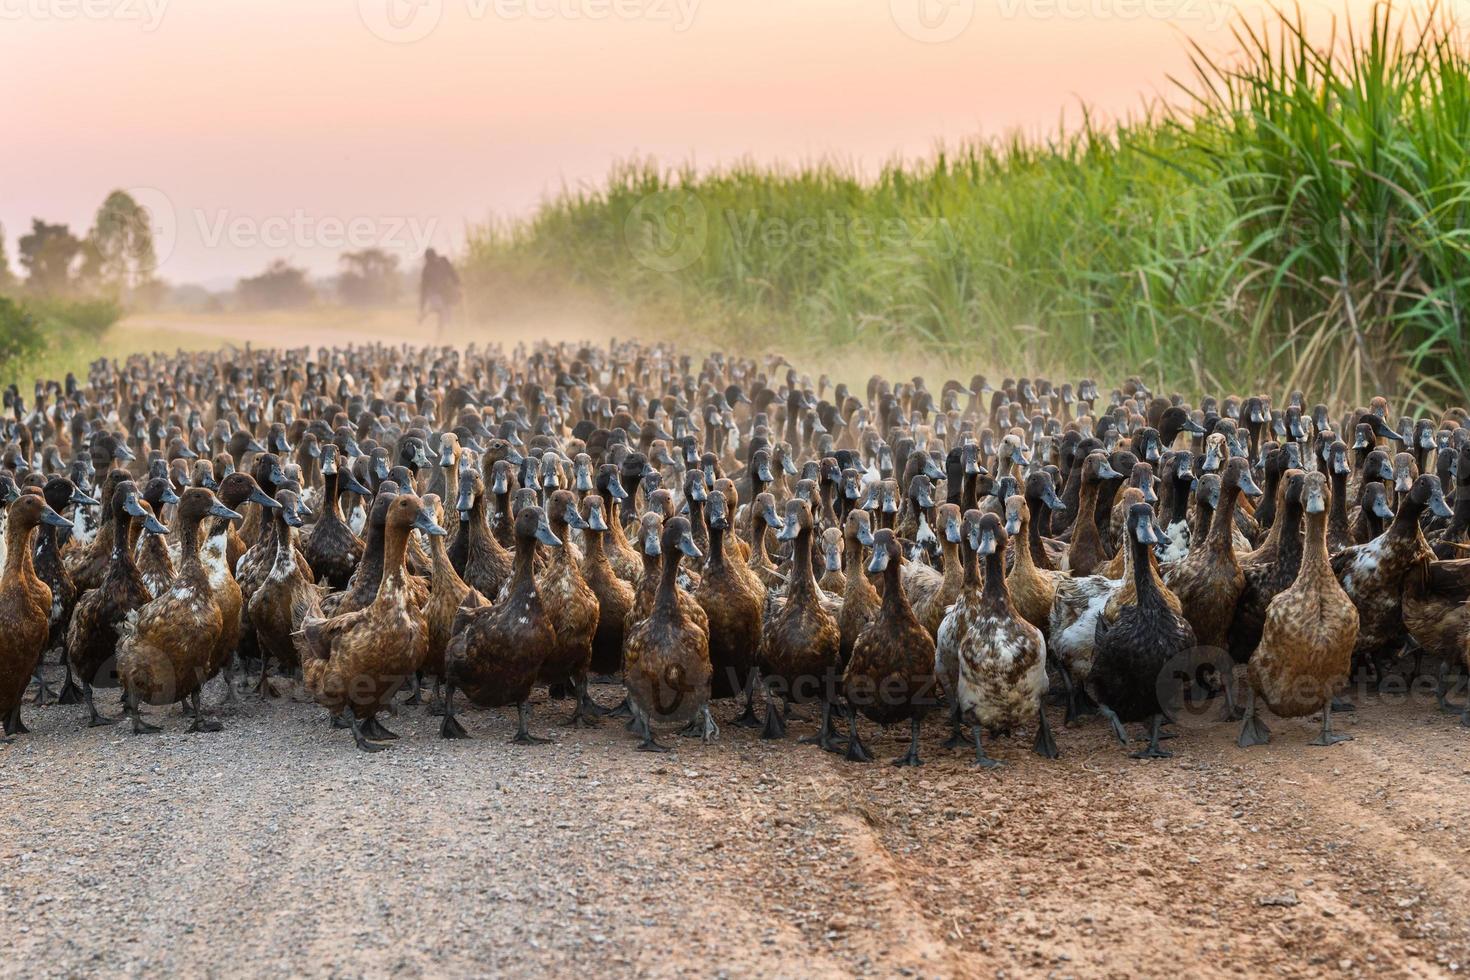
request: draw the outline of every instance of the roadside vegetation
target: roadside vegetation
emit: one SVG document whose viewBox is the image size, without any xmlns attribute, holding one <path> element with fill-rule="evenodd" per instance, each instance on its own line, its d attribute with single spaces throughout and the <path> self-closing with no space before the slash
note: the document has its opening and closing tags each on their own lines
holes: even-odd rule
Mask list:
<svg viewBox="0 0 1470 980">
<path fill-rule="evenodd" d="M 926 161 L 895 163 L 868 180 L 835 163 L 791 168 L 744 164 L 708 172 L 634 161 L 617 168 L 601 190 L 563 193 L 524 223 L 486 225 L 470 235 L 465 279 L 474 306 L 515 287 L 584 293 L 614 305 L 632 321 L 670 323 L 730 345 L 928 355 L 966 371 L 1002 364 L 1009 370 L 1116 379 L 1133 373 L 1163 390 L 1307 389 L 1316 397 L 1362 401 L 1379 390 L 1396 393 L 1408 404 L 1444 404 L 1470 380 L 1470 340 L 1463 331 L 1470 298 L 1470 67 L 1458 25 L 1438 10 L 1418 19 L 1384 4 L 1354 30 L 1310 34 L 1297 14 L 1237 25 L 1238 59 L 1220 63 L 1195 50 L 1193 76 L 1174 80 L 1177 94 L 1140 117 L 1106 124 L 1093 119 L 1044 141 L 1014 136 L 940 151 Z"/>
</svg>

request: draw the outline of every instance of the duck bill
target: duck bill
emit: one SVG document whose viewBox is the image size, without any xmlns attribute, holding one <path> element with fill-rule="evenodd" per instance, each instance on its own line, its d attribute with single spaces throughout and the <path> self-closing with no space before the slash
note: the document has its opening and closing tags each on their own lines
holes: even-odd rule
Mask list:
<svg viewBox="0 0 1470 980">
<path fill-rule="evenodd" d="M 99 504 L 99 500 L 93 498 L 78 490 L 74 490 L 68 502 L 75 506 L 95 506 Z"/>
<path fill-rule="evenodd" d="M 573 509 L 569 507 L 563 512 L 563 519 L 570 528 L 577 530 L 587 530 L 589 527 L 588 523 Z"/>
<path fill-rule="evenodd" d="M 684 555 L 692 559 L 697 560 L 701 559 L 703 555 L 694 542 L 691 534 L 686 533 L 680 538 L 679 545 L 679 549 Z"/>
<path fill-rule="evenodd" d="M 1448 518 L 1453 516 L 1453 512 L 1446 504 L 1442 490 L 1436 488 L 1431 495 L 1429 502 L 1429 509 L 1433 515 L 1443 518 Z"/>
<path fill-rule="evenodd" d="M 1304 509 L 1306 513 L 1311 514 L 1322 513 L 1326 511 L 1327 507 L 1327 502 L 1325 493 L 1318 489 L 1311 489 L 1307 491 L 1304 503 Z"/>
<path fill-rule="evenodd" d="M 262 489 L 257 486 L 252 491 L 246 502 L 257 504 L 268 509 L 279 509 L 283 506 L 277 501 L 265 493 Z"/>
<path fill-rule="evenodd" d="M 994 555 L 997 551 L 997 542 L 995 534 L 989 529 L 980 530 L 978 537 L 974 544 L 974 550 L 980 555 Z"/>
<path fill-rule="evenodd" d="M 1386 520 L 1394 517 L 1394 512 L 1389 506 L 1385 498 L 1380 496 L 1374 501 L 1373 508 L 1373 513 L 1378 517 Z"/>
<path fill-rule="evenodd" d="M 1004 528 L 1007 534 L 1014 536 L 1020 533 L 1021 518 L 1019 514 L 1008 515 Z"/>
<path fill-rule="evenodd" d="M 344 491 L 356 494 L 360 496 L 367 497 L 371 497 L 371 492 L 359 482 L 356 479 L 349 471 L 344 471 L 341 476 L 341 486 Z"/>
<path fill-rule="evenodd" d="M 180 499 L 171 487 L 165 490 L 164 494 L 160 497 L 160 503 L 167 505 L 179 504 Z"/>
<path fill-rule="evenodd" d="M 421 510 L 412 525 L 414 529 L 421 531 L 432 536 L 443 536 L 447 534 L 446 530 L 438 524 L 428 510 Z"/>
<path fill-rule="evenodd" d="M 945 523 L 945 537 L 948 542 L 952 544 L 957 544 L 961 543 L 963 537 L 960 519 L 951 517 Z"/>
<path fill-rule="evenodd" d="M 788 516 L 776 538 L 781 541 L 789 541 L 794 540 L 798 537 L 799 531 L 799 523 L 795 516 Z"/>
<path fill-rule="evenodd" d="M 605 520 L 601 507 L 595 507 L 588 510 L 586 522 L 588 528 L 595 532 L 600 533 L 607 532 L 609 528 Z"/>
<path fill-rule="evenodd" d="M 48 506 L 45 506 L 41 513 L 40 519 L 43 524 L 59 528 L 69 529 L 74 526 L 71 521 L 63 517 L 54 510 Z"/>
<path fill-rule="evenodd" d="M 215 500 L 209 509 L 207 513 L 211 516 L 233 520 L 243 520 L 243 516 L 237 512 L 224 505 L 221 501 Z M 278 503 L 272 501 L 272 504 L 278 507 Z"/>
<path fill-rule="evenodd" d="M 540 543 L 553 548 L 559 548 L 563 544 L 562 540 L 555 535 L 548 524 L 544 522 L 537 526 L 536 538 Z"/>
<path fill-rule="evenodd" d="M 304 526 L 304 521 L 297 506 L 288 508 L 283 508 L 282 518 L 287 525 L 294 528 L 299 528 Z"/>
<path fill-rule="evenodd" d="M 1253 497 L 1258 497 L 1264 495 L 1262 491 L 1248 472 L 1243 470 L 1238 485 L 1242 491 L 1248 496 Z"/>
<path fill-rule="evenodd" d="M 887 569 L 890 561 L 890 557 L 887 548 L 875 549 L 872 558 L 866 567 L 869 574 L 876 574 L 881 573 Z"/>
<path fill-rule="evenodd" d="M 146 532 L 161 536 L 167 535 L 170 530 L 152 515 L 144 515 L 143 528 Z"/>
</svg>

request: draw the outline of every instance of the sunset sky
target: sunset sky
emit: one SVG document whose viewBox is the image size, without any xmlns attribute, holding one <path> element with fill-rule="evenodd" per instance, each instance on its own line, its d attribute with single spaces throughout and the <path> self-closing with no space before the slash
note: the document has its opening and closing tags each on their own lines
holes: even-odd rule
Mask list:
<svg viewBox="0 0 1470 980">
<path fill-rule="evenodd" d="M 83 234 L 103 197 L 114 187 L 136 188 L 162 228 L 163 276 L 172 281 L 223 281 L 284 257 L 329 274 L 342 248 L 379 243 L 408 253 L 427 242 L 453 251 L 472 222 L 524 215 L 563 185 L 598 184 L 613 162 L 636 154 L 708 166 L 742 157 L 789 163 L 830 155 L 869 169 L 893 157 L 926 155 L 939 142 L 1021 128 L 1037 133 L 1077 119 L 1082 102 L 1117 115 L 1168 89 L 1167 75 L 1186 70 L 1185 37 L 1228 53 L 1232 12 L 1262 10 L 1257 0 L 544 0 L 0 0 L 0 77 L 7 148 L 0 156 L 0 217 L 13 267 L 17 239 L 35 216 L 64 221 Z M 1369 0 L 1303 0 L 1311 22 L 1325 29 L 1333 12 L 1366 10 Z"/>
</svg>

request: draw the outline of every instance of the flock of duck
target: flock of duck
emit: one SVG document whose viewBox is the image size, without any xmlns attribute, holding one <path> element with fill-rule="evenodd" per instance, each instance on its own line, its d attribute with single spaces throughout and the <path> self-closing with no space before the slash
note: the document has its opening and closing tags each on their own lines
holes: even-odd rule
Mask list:
<svg viewBox="0 0 1470 980">
<path fill-rule="evenodd" d="M 364 752 L 397 738 L 378 716 L 427 701 L 445 739 L 468 738 L 461 706 L 517 708 L 516 743 L 543 742 L 529 730 L 531 691 L 544 684 L 579 726 L 625 715 L 641 749 L 663 751 L 661 732 L 715 738 L 711 699 L 733 699 L 740 724 L 783 739 L 795 703 L 820 710 L 811 744 L 869 762 L 858 721 L 910 725 L 910 746 L 895 764 L 918 765 L 922 720 L 937 710 L 980 765 L 994 766 L 985 737 L 1024 730 L 1041 756 L 1058 755 L 1044 704 L 1063 700 L 1068 726 L 1098 714 L 1126 747 L 1126 724 L 1145 725 L 1144 757 L 1166 757 L 1164 723 L 1218 696 L 1244 747 L 1270 739 L 1258 705 L 1284 718 L 1321 715 L 1320 745 L 1345 739 L 1330 726 L 1337 695 L 1355 670 L 1379 678 L 1408 652 L 1456 665 L 1470 654 L 1470 421 L 1463 410 L 1394 424 L 1385 398 L 1334 416 L 1295 391 L 1285 399 L 1157 397 L 1135 378 L 1112 391 L 1035 379 L 868 382 L 865 392 L 800 375 L 780 359 L 691 358 L 666 347 L 616 342 L 514 349 L 358 347 L 141 356 L 93 365 L 87 377 L 5 392 L 0 459 L 0 710 L 6 737 L 22 734 L 25 699 L 85 705 L 84 724 L 114 725 L 94 703 L 94 688 L 120 687 L 125 718 L 137 735 L 157 731 L 144 706 L 184 704 L 194 733 L 219 730 L 200 698 L 209 680 L 249 675 L 262 696 L 277 696 L 272 674 L 294 678 Z M 588 681 L 621 677 L 627 698 L 613 710 L 592 699 Z M 48 657 L 65 672 L 59 693 L 45 683 Z"/>
</svg>

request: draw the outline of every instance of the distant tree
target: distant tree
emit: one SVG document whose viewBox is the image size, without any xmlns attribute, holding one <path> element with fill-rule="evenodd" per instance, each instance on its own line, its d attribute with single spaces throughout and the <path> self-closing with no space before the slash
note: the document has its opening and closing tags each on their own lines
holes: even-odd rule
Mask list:
<svg viewBox="0 0 1470 980">
<path fill-rule="evenodd" d="M 9 265 L 4 225 L 0 224 L 0 291 L 8 291 L 13 289 L 15 285 L 15 278 Z"/>
<path fill-rule="evenodd" d="M 27 274 L 27 285 L 32 291 L 45 295 L 64 295 L 72 292 L 76 285 L 79 271 L 78 266 L 86 252 L 85 243 L 73 235 L 66 224 L 48 224 L 40 219 L 33 219 L 31 234 L 20 237 L 19 244 L 20 261 Z"/>
<path fill-rule="evenodd" d="M 254 277 L 242 279 L 238 282 L 236 290 L 239 302 L 242 308 L 256 310 L 290 308 L 308 305 L 315 299 L 315 292 L 307 278 L 306 270 L 292 266 L 284 260 L 278 260 L 272 262 L 263 273 Z"/>
<path fill-rule="evenodd" d="M 390 304 L 398 299 L 401 283 L 398 257 L 376 247 L 359 251 L 345 253 L 339 259 L 342 269 L 337 279 L 337 287 L 340 298 L 348 305 L 365 306 Z"/>
<path fill-rule="evenodd" d="M 130 294 L 153 281 L 157 265 L 153 241 L 151 216 L 127 191 L 115 190 L 106 199 L 98 211 L 88 238 L 91 247 L 83 273 L 84 278 L 108 290 L 123 294 Z"/>
</svg>

